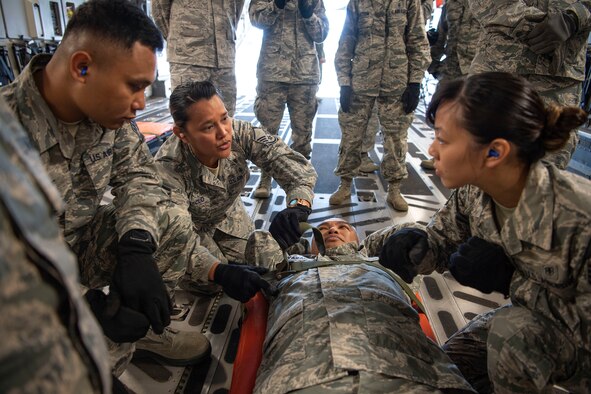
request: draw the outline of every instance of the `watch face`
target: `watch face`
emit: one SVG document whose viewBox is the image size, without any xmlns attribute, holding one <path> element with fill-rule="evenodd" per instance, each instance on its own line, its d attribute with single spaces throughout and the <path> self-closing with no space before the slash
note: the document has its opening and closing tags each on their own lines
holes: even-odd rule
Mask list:
<svg viewBox="0 0 591 394">
<path fill-rule="evenodd" d="M 293 199 L 289 202 L 289 206 L 291 207 L 297 205 L 297 199 Z"/>
</svg>

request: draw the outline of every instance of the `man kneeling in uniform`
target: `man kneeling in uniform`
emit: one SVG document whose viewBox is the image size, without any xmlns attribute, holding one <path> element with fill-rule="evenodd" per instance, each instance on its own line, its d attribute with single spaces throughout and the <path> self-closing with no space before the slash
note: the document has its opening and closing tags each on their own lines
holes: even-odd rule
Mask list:
<svg viewBox="0 0 591 394">
<path fill-rule="evenodd" d="M 288 266 L 281 279 L 277 279 L 278 295 L 270 299 L 266 338 L 263 348 L 263 360 L 259 368 L 254 393 L 283 393 L 295 390 L 299 393 L 350 392 L 378 393 L 393 392 L 475 392 L 457 368 L 437 344 L 426 337 L 420 328 L 418 315 L 392 273 L 380 266 L 375 259 L 367 256 L 379 256 L 384 241 L 398 228 L 393 226 L 373 233 L 360 243 L 355 229 L 343 219 L 332 218 L 318 226 L 325 244 L 313 242 L 312 251 L 320 252 L 317 257 L 289 256 Z M 256 230 L 251 236 L 247 245 L 249 263 L 260 265 L 261 260 L 272 265 L 283 260 L 283 254 L 269 233 Z"/>
</svg>

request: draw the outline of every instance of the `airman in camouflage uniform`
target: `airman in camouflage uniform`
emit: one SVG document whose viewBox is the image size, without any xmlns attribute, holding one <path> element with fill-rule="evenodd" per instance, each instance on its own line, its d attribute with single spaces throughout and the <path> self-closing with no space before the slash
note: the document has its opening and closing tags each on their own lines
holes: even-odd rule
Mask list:
<svg viewBox="0 0 591 394">
<path fill-rule="evenodd" d="M 480 37 L 481 28 L 479 23 L 472 15 L 469 8 L 468 0 L 448 0 L 445 5 L 446 10 L 439 25 L 438 32 L 443 36 L 438 39 L 438 43 L 431 48 L 432 64 L 429 68 L 436 67 L 440 64 L 439 71 L 441 75 L 439 80 L 452 79 L 468 74 L 473 59 L 476 53 Z M 445 59 L 441 61 L 441 57 L 445 54 Z"/>
<path fill-rule="evenodd" d="M 588 35 L 591 31 L 591 2 L 576 0 L 547 0 L 503 1 L 469 0 L 469 5 L 473 15 L 482 27 L 481 38 L 486 44 L 479 47 L 470 69 L 470 73 L 478 73 L 486 71 L 501 71 L 519 74 L 533 84 L 546 102 L 553 102 L 563 105 L 578 106 L 585 74 L 585 65 Z M 559 12 L 568 13 L 575 17 L 576 31 L 552 53 L 539 55 L 531 50 L 527 42 L 529 33 L 550 14 Z M 547 158 L 561 169 L 565 169 L 578 142 L 577 130 L 573 130 L 571 139 L 561 151 L 550 154 Z"/>
<path fill-rule="evenodd" d="M 147 316 L 156 333 L 170 323 L 170 301 L 162 276 L 171 290 L 185 271 L 192 249 L 187 239 L 191 226 L 190 216 L 176 211 L 162 187 L 155 163 L 136 125 L 131 119 L 145 104 L 144 90 L 154 79 L 157 49 L 162 47 L 162 38 L 156 27 L 143 11 L 130 3 L 111 0 L 92 0 L 79 7 L 68 25 L 63 41 L 54 55 L 35 56 L 13 83 L 0 89 L 0 93 L 14 111 L 41 157 L 41 161 L 65 202 L 65 208 L 59 218 L 59 224 L 66 242 L 77 256 L 81 283 L 94 290 L 109 285 L 117 290 L 123 304 Z M 89 19 L 100 18 L 107 20 L 110 32 L 121 32 L 121 23 L 143 26 L 144 31 L 129 48 L 111 36 L 105 45 L 96 45 L 96 37 L 87 31 Z M 131 357 L 134 344 L 109 342 L 115 374 L 119 374 Z M 121 257 L 121 239 L 138 231 L 147 235 L 149 244 L 150 253 L 138 248 L 125 256 Z M 109 53 L 111 64 L 120 63 L 119 68 L 108 73 L 98 66 L 100 56 Z M 93 44 L 95 62 L 70 54 Z M 199 333 L 180 331 L 176 338 L 192 337 L 193 342 L 208 343 L 206 338 Z M 114 197 L 113 204 L 101 205 L 102 198 L 109 189 Z M 83 100 L 79 96 L 83 87 L 93 91 L 89 104 L 87 91 Z M 151 284 L 148 290 L 131 277 L 143 278 L 142 282 Z M 48 93 L 49 86 L 57 88 L 63 96 Z M 144 307 L 143 300 L 156 307 L 148 312 Z M 74 75 L 64 72 L 76 66 L 78 73 Z M 127 273 L 131 264 L 141 269 L 133 268 L 134 276 Z M 121 74 L 132 75 L 134 79 L 122 80 Z M 127 305 L 135 295 L 136 305 Z M 70 64 L 77 59 L 83 63 Z"/>
<path fill-rule="evenodd" d="M 229 113 L 232 117 L 235 110 L 237 93 L 235 69 L 235 61 L 236 51 L 235 46 L 237 25 L 241 16 L 245 0 L 152 0 L 152 16 L 167 41 L 167 59 L 170 64 L 172 89 L 184 82 L 193 80 L 197 81 L 210 80 L 218 86 L 226 102 Z"/>
<path fill-rule="evenodd" d="M 317 110 L 316 95 L 320 81 L 320 72 L 315 43 L 322 43 L 327 36 L 329 25 L 322 0 L 252 0 L 249 7 L 250 22 L 264 31 L 263 40 L 257 67 L 257 95 L 254 107 L 255 115 L 269 134 L 277 135 L 286 105 L 290 114 L 292 133 L 290 147 L 309 159 L 311 154 L 312 122 Z M 266 199 L 270 195 L 271 181 L 269 174 L 263 173 L 253 196 Z"/>
<path fill-rule="evenodd" d="M 287 194 L 287 201 L 298 198 L 313 202 L 313 190 L 317 177 L 315 170 L 307 160 L 292 150 L 276 136 L 267 134 L 263 129 L 254 127 L 246 121 L 233 120 L 232 150 L 229 157 L 219 160 L 218 173 L 214 174 L 193 155 L 189 146 L 175 136 L 170 137 L 162 146 L 156 156 L 165 188 L 170 189 L 173 201 L 182 209 L 189 212 L 193 220 L 193 229 L 200 239 L 200 244 L 195 251 L 192 279 L 196 282 L 207 282 L 207 275 L 214 264 L 218 262 L 234 262 L 245 263 L 244 252 L 248 236 L 254 229 L 254 225 L 241 200 L 241 194 L 250 176 L 248 161 L 252 162 L 274 177 Z"/>
<path fill-rule="evenodd" d="M 46 175 L 38 155 L 3 99 L 0 98 L 0 216 L 0 243 L 2 251 L 0 255 L 0 331 L 3 337 L 0 353 L 0 392 L 111 393 L 111 383 L 107 352 L 101 330 L 81 296 L 78 284 L 76 260 L 62 238 L 54 214 L 63 212 L 63 203 L 57 190 Z"/>
<path fill-rule="evenodd" d="M 547 164 L 538 163 L 533 167 L 521 200 L 528 204 L 520 204 L 499 233 L 495 221 L 493 202 L 482 190 L 472 186 L 463 187 L 454 192 L 446 204 L 433 218 L 426 229 L 429 239 L 430 252 L 418 267 L 418 273 L 427 274 L 435 270 L 442 272 L 446 270 L 450 255 L 470 236 L 476 236 L 503 246 L 517 268 L 511 282 L 511 302 L 521 306 L 522 313 L 505 313 L 505 307 L 477 317 L 456 335 L 474 339 L 474 343 L 484 343 L 490 331 L 488 352 L 495 352 L 497 371 L 502 374 L 519 366 L 511 358 L 521 351 L 524 360 L 530 360 L 539 374 L 531 377 L 537 385 L 537 390 L 543 390 L 553 371 L 551 382 L 557 382 L 575 392 L 587 392 L 591 386 L 591 342 L 591 287 L 587 272 L 591 266 L 591 209 L 587 202 L 591 200 L 591 182 L 580 177 L 559 170 Z M 476 361 L 478 351 L 449 345 L 446 349 L 455 359 L 469 354 L 473 355 L 464 364 L 487 382 L 486 365 Z M 499 392 L 531 392 L 531 386 L 519 386 L 523 382 L 505 381 Z M 546 356 L 537 352 L 543 348 L 547 354 L 559 354 L 564 362 L 560 370 L 554 372 Z M 505 337 L 505 332 L 518 332 L 521 327 L 526 336 Z M 545 323 L 537 327 L 529 324 L 532 320 Z M 508 346 L 514 347 L 512 353 L 501 350 Z M 475 388 L 487 393 L 486 384 Z"/>
<path fill-rule="evenodd" d="M 450 338 L 443 348 L 478 392 L 513 393 L 547 392 L 555 383 L 575 393 L 591 391 L 591 204 L 591 180 L 563 171 L 541 159 L 547 151 L 559 149 L 570 137 L 570 129 L 586 120 L 587 114 L 577 107 L 564 108 L 546 105 L 528 81 L 508 73 L 482 73 L 442 85 L 432 99 L 426 114 L 431 121 L 436 116 L 438 140 L 429 147 L 444 185 L 456 188 L 445 205 L 433 216 L 427 227 L 417 224 L 394 233 L 383 246 L 380 263 L 391 268 L 410 283 L 417 274 L 449 271 L 460 283 L 488 293 L 498 291 L 510 296 L 512 304 L 476 317 L 463 329 Z M 462 174 L 463 168 L 478 166 L 485 155 L 487 162 L 476 176 L 469 170 Z M 455 123 L 460 116 L 471 120 L 466 123 Z"/>
<path fill-rule="evenodd" d="M 368 122 L 367 130 L 363 138 L 361 154 L 361 164 L 359 168 L 359 171 L 367 173 L 373 172 L 379 169 L 379 165 L 375 164 L 369 155 L 369 152 L 375 148 L 376 134 L 380 131 L 380 127 L 377 110 L 377 106 L 375 104 Z M 431 18 L 433 10 L 433 0 L 421 0 L 421 10 L 426 24 Z"/>
<path fill-rule="evenodd" d="M 419 86 L 428 63 L 428 44 L 419 0 L 392 1 L 387 8 L 385 4 L 363 0 L 351 0 L 347 8 L 347 15 L 335 59 L 335 65 L 341 92 L 345 87 L 350 90 L 350 108 L 339 111 L 339 122 L 342 133 L 338 163 L 334 174 L 342 178 L 340 187 L 331 197 L 330 204 L 339 205 L 351 196 L 352 179 L 357 175 L 361 161 L 361 147 L 374 104 L 377 108 L 384 139 L 384 155 L 381 165 L 381 173 L 389 184 L 388 200 L 396 209 L 407 210 L 408 206 L 400 194 L 400 183 L 406 176 L 407 130 L 412 121 L 412 113 L 406 113 L 402 98 L 409 92 L 418 105 Z"/>
<path fill-rule="evenodd" d="M 322 229 L 323 225 L 339 222 L 329 220 L 319 227 L 327 240 L 327 234 L 339 238 L 339 242 L 327 247 L 325 255 L 316 257 L 291 256 L 290 261 L 311 263 L 333 261 L 329 265 L 302 270 L 277 281 L 280 294 L 270 299 L 266 338 L 263 348 L 263 357 L 257 376 L 254 393 L 330 393 L 445 392 L 474 392 L 439 346 L 425 336 L 418 322 L 418 314 L 411 306 L 403 290 L 386 271 L 375 265 L 376 258 L 367 257 L 379 254 L 383 242 L 397 227 L 391 227 L 372 234 L 360 245 L 334 228 Z M 249 241 L 249 256 L 257 256 L 263 261 L 272 261 L 282 257 L 280 249 L 272 244 L 272 238 L 261 231 L 255 231 Z"/>
</svg>

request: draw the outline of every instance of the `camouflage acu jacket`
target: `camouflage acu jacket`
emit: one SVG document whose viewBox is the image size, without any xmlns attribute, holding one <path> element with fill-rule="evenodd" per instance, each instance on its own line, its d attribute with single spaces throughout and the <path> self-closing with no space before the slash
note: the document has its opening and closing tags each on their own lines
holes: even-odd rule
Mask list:
<svg viewBox="0 0 591 394">
<path fill-rule="evenodd" d="M 356 94 L 371 96 L 400 96 L 409 83 L 420 83 L 429 63 L 429 48 L 419 0 L 392 0 L 391 2 L 364 0 L 351 0 L 347 7 L 347 14 L 334 60 L 339 86 L 351 86 Z"/>
<path fill-rule="evenodd" d="M 159 238 L 158 224 L 159 212 L 156 208 L 167 197 L 163 190 L 153 159 L 135 123 L 127 124 L 116 130 L 107 129 L 87 118 L 81 123 L 75 139 L 64 139 L 56 118 L 41 95 L 34 81 L 33 73 L 43 68 L 50 59 L 50 55 L 37 55 L 32 60 L 12 84 L 0 89 L 0 93 L 12 108 L 37 149 L 47 172 L 66 202 L 65 212 L 59 218 L 67 242 L 76 251 L 79 237 L 84 228 L 92 219 L 107 189 L 111 185 L 117 214 L 116 230 L 120 237 L 131 229 L 143 229 L 150 232 L 155 240 Z"/>
<path fill-rule="evenodd" d="M 416 311 L 411 307 L 404 292 L 388 274 L 381 269 L 364 263 L 368 258 L 366 252 L 376 253 L 385 240 L 396 228 L 392 227 L 368 236 L 359 252 L 355 242 L 327 250 L 326 255 L 318 258 L 330 260 L 358 260 L 360 264 L 334 265 L 309 269 L 289 276 L 277 283 L 281 293 L 270 302 L 266 338 L 263 349 L 263 359 L 258 372 L 254 393 L 284 393 L 333 381 L 348 376 L 350 371 L 358 371 L 360 378 L 358 392 L 369 393 L 385 393 L 388 379 L 399 378 L 441 389 L 454 388 L 473 391 L 444 352 L 421 331 Z M 379 374 L 379 381 L 368 384 L 366 373 Z"/>
<path fill-rule="evenodd" d="M 257 67 L 257 76 L 259 80 L 297 84 L 318 84 L 320 80 L 320 70 L 316 51 L 314 43 L 322 43 L 327 36 L 329 25 L 325 12 L 323 0 L 318 0 L 314 13 L 310 18 L 304 18 L 300 15 L 296 0 L 288 0 L 283 10 L 279 9 L 272 0 L 251 0 L 249 8 L 249 16 L 252 24 L 264 31 L 262 46 Z"/>
<path fill-rule="evenodd" d="M 446 50 L 446 56 L 451 57 L 456 60 L 451 62 L 445 61 L 445 65 L 448 75 L 456 75 L 458 76 L 468 74 L 473 59 L 478 49 L 481 29 L 479 22 L 471 14 L 468 4 L 468 0 L 452 0 L 447 3 L 447 16 L 448 30 Z M 456 70 L 449 70 L 450 67 L 456 67 Z"/>
<path fill-rule="evenodd" d="M 583 81 L 585 77 L 585 66 L 587 43 L 588 36 L 591 31 L 591 0 L 523 0 L 505 1 L 469 0 L 470 12 L 482 26 L 481 41 L 486 45 L 480 45 L 471 66 L 470 73 L 477 73 L 487 71 L 502 71 L 520 74 L 546 75 L 564 77 L 579 81 Z M 571 37 L 552 54 L 548 55 L 538 55 L 530 51 L 524 39 L 537 23 L 543 21 L 547 13 L 552 10 L 565 11 L 569 10 L 576 14 L 578 23 L 578 33 Z M 553 67 L 553 60 L 557 60 Z"/>
<path fill-rule="evenodd" d="M 76 260 L 61 236 L 55 215 L 63 210 L 63 203 L 58 192 L 45 173 L 37 152 L 1 97 L 0 100 L 0 206 L 0 306 L 2 342 L 0 353 L 0 392 L 50 392 L 71 393 L 82 392 L 111 393 L 111 385 L 107 351 L 102 332 L 84 301 L 78 287 L 78 270 Z"/>
<path fill-rule="evenodd" d="M 195 158 L 188 147 L 175 136 L 166 141 L 157 153 L 156 158 L 165 187 L 171 190 L 173 201 L 186 209 L 190 212 L 197 233 L 213 227 L 225 233 L 246 239 L 253 228 L 252 220 L 246 211 L 240 196 L 250 176 L 248 164 L 249 160 L 274 178 L 285 191 L 288 201 L 295 198 L 300 198 L 313 201 L 313 189 L 318 175 L 312 166 L 303 156 L 292 150 L 279 137 L 268 135 L 263 129 L 254 127 L 246 121 L 233 120 L 233 132 L 232 151 L 229 157 L 219 161 L 219 172 L 217 177 Z M 211 265 L 217 260 L 204 249 L 200 254 L 202 262 Z"/>
<path fill-rule="evenodd" d="M 430 251 L 420 265 L 419 273 L 427 274 L 435 270 L 442 272 L 446 270 L 450 255 L 472 235 L 502 246 L 516 268 L 510 287 L 510 293 L 513 304 L 522 306 L 542 314 L 553 321 L 564 332 L 570 334 L 577 345 L 591 351 L 591 287 L 589 275 L 591 262 L 591 182 L 579 176 L 559 170 L 552 166 L 539 163 L 532 166 L 526 185 L 518 205 L 500 231 L 495 223 L 492 199 L 477 187 L 465 186 L 455 191 L 442 209 L 436 213 L 426 228 L 429 238 Z"/>
<path fill-rule="evenodd" d="M 167 40 L 167 58 L 169 62 L 195 65 L 204 67 L 219 68 L 234 68 L 235 60 L 235 51 L 236 29 L 246 0 L 152 0 L 152 14 L 155 22 Z"/>
</svg>

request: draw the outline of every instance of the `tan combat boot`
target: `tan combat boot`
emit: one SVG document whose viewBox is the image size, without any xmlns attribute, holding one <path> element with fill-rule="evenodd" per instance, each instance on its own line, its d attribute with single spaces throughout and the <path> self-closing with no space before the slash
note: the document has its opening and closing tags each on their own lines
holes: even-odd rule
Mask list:
<svg viewBox="0 0 591 394">
<path fill-rule="evenodd" d="M 329 205 L 339 205 L 343 204 L 346 200 L 350 200 L 351 194 L 352 178 L 341 178 L 340 184 L 337 190 L 330 196 L 329 201 Z"/>
<path fill-rule="evenodd" d="M 379 165 L 378 165 L 372 161 L 368 154 L 362 154 L 361 163 L 359 170 L 364 173 L 371 173 L 379 169 Z"/>
<path fill-rule="evenodd" d="M 254 192 L 253 193 L 253 197 L 256 198 L 266 198 L 270 197 L 271 189 L 272 178 L 268 175 L 262 172 L 261 175 L 259 182 Z"/>
<path fill-rule="evenodd" d="M 401 194 L 400 191 L 400 183 L 390 183 L 389 186 L 387 198 L 387 202 L 390 203 L 393 208 L 398 211 L 408 211 L 408 204 Z"/>
<path fill-rule="evenodd" d="M 134 354 L 134 358 L 150 358 L 158 360 L 165 364 L 175 366 L 184 366 L 196 364 L 210 356 L 211 350 L 211 346 L 209 341 L 201 332 L 195 331 L 181 331 L 170 327 L 166 327 L 163 333 L 159 335 L 154 333 L 151 328 L 145 337 L 136 342 L 136 350 Z"/>
</svg>

